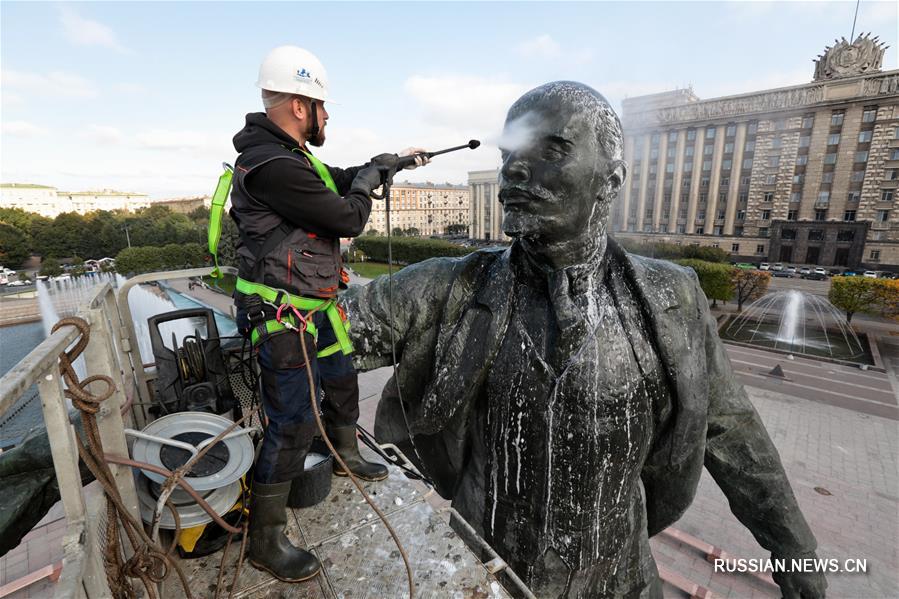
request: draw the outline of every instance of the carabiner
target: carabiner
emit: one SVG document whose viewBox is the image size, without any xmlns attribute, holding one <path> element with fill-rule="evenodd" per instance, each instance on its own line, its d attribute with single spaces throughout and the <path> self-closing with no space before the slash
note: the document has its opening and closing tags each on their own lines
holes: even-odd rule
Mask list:
<svg viewBox="0 0 899 599">
<path fill-rule="evenodd" d="M 300 332 L 305 331 L 307 327 L 306 320 L 296 307 L 289 303 L 285 303 L 278 307 L 276 314 L 276 321 L 289 330 Z M 286 309 L 292 311 L 298 322 L 301 323 L 301 328 L 294 325 L 288 320 L 282 320 L 282 312 Z"/>
</svg>

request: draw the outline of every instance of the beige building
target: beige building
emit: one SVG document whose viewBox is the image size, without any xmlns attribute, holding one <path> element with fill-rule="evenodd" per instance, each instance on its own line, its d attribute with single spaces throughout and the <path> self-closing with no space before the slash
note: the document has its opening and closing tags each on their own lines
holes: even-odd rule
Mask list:
<svg viewBox="0 0 899 599">
<path fill-rule="evenodd" d="M 113 191 L 109 190 L 76 192 L 60 191 L 53 187 L 29 184 L 11 183 L 2 183 L 0 187 L 0 207 L 18 208 L 52 218 L 62 213 L 71 212 L 82 214 L 98 210 L 125 210 L 132 211 L 150 204 L 149 196 L 145 194 Z"/>
<path fill-rule="evenodd" d="M 211 205 L 211 196 L 198 196 L 168 199 L 156 200 L 152 202 L 152 206 L 164 206 L 169 208 L 172 212 L 184 214 L 189 214 L 199 208 L 209 208 Z"/>
<path fill-rule="evenodd" d="M 813 81 L 809 84 L 701 101 L 690 89 L 625 99 L 622 114 L 625 137 L 625 159 L 629 166 L 627 181 L 613 208 L 613 227 L 616 237 L 717 246 L 730 252 L 735 261 L 769 261 L 899 270 L 899 209 L 895 206 L 899 175 L 899 70 L 881 72 L 883 45 L 864 35 L 851 42 L 841 41 L 818 57 Z"/>
<path fill-rule="evenodd" d="M 457 230 L 465 235 L 469 222 L 469 188 L 462 185 L 402 182 L 391 186 L 390 217 L 392 229 L 417 229 L 419 235 L 427 236 L 451 233 Z M 386 206 L 384 201 L 374 200 L 366 231 L 374 230 L 383 235 L 387 232 Z"/>
<path fill-rule="evenodd" d="M 471 199 L 471 207 L 469 219 L 469 236 L 473 239 L 493 241 L 499 240 L 503 241 L 511 239 L 502 232 L 502 207 L 498 200 L 499 184 L 499 169 L 469 172 L 469 187 Z"/>
</svg>

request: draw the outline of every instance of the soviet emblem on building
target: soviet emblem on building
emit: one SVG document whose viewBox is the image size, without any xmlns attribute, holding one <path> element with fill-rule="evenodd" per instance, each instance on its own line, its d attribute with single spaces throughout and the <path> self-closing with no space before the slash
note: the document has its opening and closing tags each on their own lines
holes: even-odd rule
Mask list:
<svg viewBox="0 0 899 599">
<path fill-rule="evenodd" d="M 835 41 L 834 46 L 827 46 L 823 54 L 815 60 L 816 67 L 814 81 L 834 79 L 880 72 L 884 53 L 887 46 L 881 42 L 877 36 L 872 38 L 869 34 L 861 34 L 851 44 L 844 38 Z"/>
</svg>

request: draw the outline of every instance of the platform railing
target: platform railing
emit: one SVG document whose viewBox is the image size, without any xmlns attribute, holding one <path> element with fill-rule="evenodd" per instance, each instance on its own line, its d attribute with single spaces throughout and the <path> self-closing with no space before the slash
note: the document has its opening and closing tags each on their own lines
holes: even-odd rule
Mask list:
<svg viewBox="0 0 899 599">
<path fill-rule="evenodd" d="M 64 326 L 50 335 L 0 379 L 0 417 L 33 385 L 37 384 L 54 467 L 67 524 L 66 532 L 63 538 L 63 566 L 53 594 L 57 598 L 85 597 L 89 599 L 111 596 L 103 565 L 100 534 L 103 494 L 87 498 L 81 483 L 75 428 L 71 421 L 58 361 L 59 355 L 79 337 L 78 330 L 71 326 Z M 121 336 L 121 319 L 112 286 L 107 282 L 95 286 L 75 314 L 90 325 L 90 340 L 83 354 L 87 373 L 102 374 L 112 377 L 115 385 L 114 394 L 102 404 L 96 416 L 105 452 L 127 455 L 122 412 L 129 387 L 114 339 Z M 124 503 L 133 516 L 140 518 L 136 491 L 130 468 L 110 465 Z"/>
</svg>

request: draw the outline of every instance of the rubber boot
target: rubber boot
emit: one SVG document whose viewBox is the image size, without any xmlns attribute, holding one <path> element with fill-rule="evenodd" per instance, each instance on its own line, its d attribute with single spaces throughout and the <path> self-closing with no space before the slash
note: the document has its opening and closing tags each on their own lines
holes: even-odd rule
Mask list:
<svg viewBox="0 0 899 599">
<path fill-rule="evenodd" d="M 250 564 L 285 582 L 298 582 L 317 576 L 321 566 L 317 558 L 308 551 L 293 546 L 284 532 L 287 520 L 286 505 L 292 481 L 272 484 L 263 484 L 254 481 L 252 491 L 249 526 L 249 542 L 248 557 Z"/>
<path fill-rule="evenodd" d="M 357 442 L 355 424 L 350 426 L 332 427 L 327 431 L 332 444 L 351 471 L 358 478 L 368 481 L 378 481 L 387 478 L 388 470 L 385 465 L 366 461 L 360 453 Z M 335 458 L 333 462 L 333 472 L 339 476 L 348 476 Z"/>
</svg>

